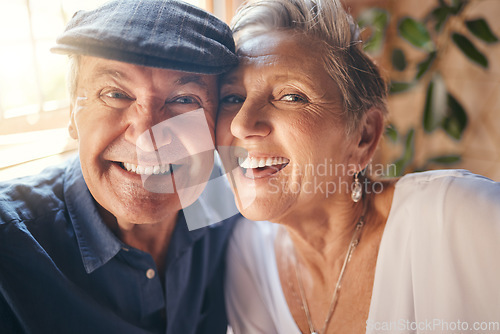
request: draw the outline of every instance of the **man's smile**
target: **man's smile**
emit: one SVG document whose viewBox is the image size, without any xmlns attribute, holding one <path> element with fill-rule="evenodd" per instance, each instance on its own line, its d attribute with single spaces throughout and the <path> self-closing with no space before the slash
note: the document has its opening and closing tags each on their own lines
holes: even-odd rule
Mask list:
<svg viewBox="0 0 500 334">
<path fill-rule="evenodd" d="M 170 175 L 173 171 L 178 169 L 182 165 L 170 164 L 169 163 L 158 165 L 151 165 L 147 166 L 134 164 L 125 162 L 117 162 L 121 168 L 129 172 L 134 173 L 140 175 Z"/>
</svg>

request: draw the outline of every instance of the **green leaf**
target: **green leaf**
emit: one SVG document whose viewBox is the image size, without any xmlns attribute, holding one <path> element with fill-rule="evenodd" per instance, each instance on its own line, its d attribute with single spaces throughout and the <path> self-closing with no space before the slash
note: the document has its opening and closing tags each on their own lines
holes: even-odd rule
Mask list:
<svg viewBox="0 0 500 334">
<path fill-rule="evenodd" d="M 386 128 L 385 135 L 394 143 L 398 141 L 398 137 L 399 137 L 397 130 L 392 124 L 389 124 Z"/>
<path fill-rule="evenodd" d="M 428 159 L 429 164 L 430 163 L 434 163 L 446 165 L 449 165 L 457 163 L 461 161 L 461 156 L 459 155 L 442 155 L 444 156 L 439 156 Z"/>
<path fill-rule="evenodd" d="M 461 34 L 457 33 L 453 33 L 452 38 L 454 42 L 457 46 L 469 59 L 483 67 L 488 69 L 488 61 L 484 54 L 480 52 L 468 38 Z"/>
<path fill-rule="evenodd" d="M 452 95 L 448 93 L 447 95 L 448 99 L 447 104 L 448 104 L 447 113 L 446 117 L 444 118 L 441 126 L 446 132 L 449 135 L 453 138 L 459 140 L 461 137 L 467 125 L 468 121 L 468 117 L 463 107 Z"/>
<path fill-rule="evenodd" d="M 450 10 L 451 8 L 452 13 L 456 15 L 460 13 L 460 12 L 464 7 L 466 3 L 466 1 L 464 0 L 452 0 Z"/>
<path fill-rule="evenodd" d="M 393 163 L 395 167 L 396 168 L 388 168 L 388 170 L 389 172 L 387 176 L 389 177 L 393 177 L 402 176 L 404 172 L 405 166 L 404 167 L 404 162 L 402 159 L 398 159 Z"/>
<path fill-rule="evenodd" d="M 395 94 L 399 93 L 404 92 L 414 87 L 415 83 L 413 82 L 404 82 L 392 81 L 390 84 L 390 88 L 389 90 L 390 94 Z"/>
<path fill-rule="evenodd" d="M 386 10 L 379 8 L 371 8 L 366 10 L 365 10 L 358 16 L 357 20 L 359 27 L 364 27 L 372 25 L 383 28 L 387 26 L 389 19 L 389 14 Z"/>
<path fill-rule="evenodd" d="M 388 168 L 389 172 L 387 176 L 392 177 L 399 176 L 403 175 L 406 167 L 413 159 L 414 155 L 414 130 L 413 128 L 408 131 L 406 137 L 404 151 L 401 157 L 393 163 L 396 168 Z"/>
<path fill-rule="evenodd" d="M 450 8 L 445 5 L 446 6 L 439 7 L 434 10 L 431 12 L 431 16 L 434 18 L 435 22 L 434 31 L 439 32 L 442 28 L 447 19 L 451 12 Z"/>
<path fill-rule="evenodd" d="M 441 125 L 446 114 L 447 106 L 447 94 L 446 87 L 444 81 L 440 75 L 436 73 L 429 84 L 427 90 L 424 110 L 423 117 L 423 127 L 426 132 L 431 132 L 435 130 L 439 125 Z"/>
<path fill-rule="evenodd" d="M 365 43 L 363 48 L 365 52 L 374 54 L 380 52 L 383 46 L 384 37 L 383 33 L 377 30 L 372 33 L 372 35 L 369 40 Z"/>
<path fill-rule="evenodd" d="M 434 120 L 432 106 L 432 102 L 434 87 L 434 83 L 435 82 L 431 81 L 428 86 L 427 90 L 423 116 L 423 127 L 426 132 L 430 132 L 434 130 L 435 129 L 434 124 Z"/>
<path fill-rule="evenodd" d="M 404 53 L 401 49 L 397 48 L 393 50 L 392 55 L 392 64 L 395 69 L 399 71 L 403 71 L 406 67 L 407 65 L 406 58 Z"/>
<path fill-rule="evenodd" d="M 406 136 L 405 151 L 403 155 L 403 159 L 406 165 L 410 162 L 412 161 L 414 154 L 414 128 L 410 129 Z"/>
<path fill-rule="evenodd" d="M 468 29 L 473 35 L 484 41 L 488 43 L 496 42 L 499 40 L 498 39 L 491 30 L 487 22 L 483 19 L 477 19 L 475 20 L 470 20 L 465 22 Z"/>
<path fill-rule="evenodd" d="M 429 33 L 426 28 L 423 24 L 411 18 L 407 17 L 401 20 L 398 27 L 398 31 L 403 38 L 413 45 L 417 47 L 431 52 L 434 48 L 434 46 Z"/>
<path fill-rule="evenodd" d="M 387 11 L 379 8 L 372 8 L 362 12 L 358 17 L 358 25 L 362 28 L 370 28 L 372 32 L 370 38 L 365 42 L 364 49 L 366 52 L 373 53 L 379 52 L 382 48 L 385 36 L 385 31 L 387 27 L 389 20 L 389 15 Z"/>
<path fill-rule="evenodd" d="M 434 61 L 436 57 L 437 53 L 436 51 L 429 53 L 428 57 L 422 62 L 417 65 L 417 71 L 416 78 L 417 80 L 421 78 L 427 71 Z"/>
</svg>

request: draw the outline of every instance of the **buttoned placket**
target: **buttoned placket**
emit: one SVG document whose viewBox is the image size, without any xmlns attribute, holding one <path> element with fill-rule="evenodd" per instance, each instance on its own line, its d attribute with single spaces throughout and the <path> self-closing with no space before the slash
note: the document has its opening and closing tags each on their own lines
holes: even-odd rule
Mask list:
<svg viewBox="0 0 500 334">
<path fill-rule="evenodd" d="M 140 292 L 141 308 L 142 318 L 151 316 L 157 312 L 161 312 L 165 307 L 165 293 L 160 280 L 161 275 L 158 274 L 156 265 L 151 255 L 142 251 L 130 247 L 122 247 L 121 255 L 137 273 Z"/>
</svg>

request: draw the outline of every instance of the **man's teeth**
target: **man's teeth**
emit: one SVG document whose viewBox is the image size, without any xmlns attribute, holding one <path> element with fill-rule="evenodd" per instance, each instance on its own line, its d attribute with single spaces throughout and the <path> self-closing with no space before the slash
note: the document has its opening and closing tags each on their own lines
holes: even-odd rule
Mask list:
<svg viewBox="0 0 500 334">
<path fill-rule="evenodd" d="M 171 165 L 169 164 L 158 165 L 152 166 L 145 166 L 137 165 L 124 162 L 126 163 L 122 163 L 123 166 L 127 171 L 135 173 L 141 175 L 157 175 L 161 174 L 170 173 Z"/>
<path fill-rule="evenodd" d="M 248 157 L 244 158 L 240 157 L 238 159 L 238 163 L 240 167 L 248 169 L 249 168 L 259 168 L 285 164 L 289 162 L 289 159 L 281 157 L 256 158 L 252 157 Z"/>
</svg>

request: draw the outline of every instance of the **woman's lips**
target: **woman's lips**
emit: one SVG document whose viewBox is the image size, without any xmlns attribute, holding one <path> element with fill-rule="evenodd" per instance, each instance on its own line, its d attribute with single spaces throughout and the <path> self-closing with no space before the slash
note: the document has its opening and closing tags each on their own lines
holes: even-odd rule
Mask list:
<svg viewBox="0 0 500 334">
<path fill-rule="evenodd" d="M 272 175 L 278 172 L 287 166 L 290 161 L 289 159 L 282 157 L 254 157 L 248 156 L 243 158 L 241 157 L 238 158 L 238 164 L 243 170 L 243 175 L 248 178 L 253 179 L 257 179 L 267 177 Z"/>
</svg>

